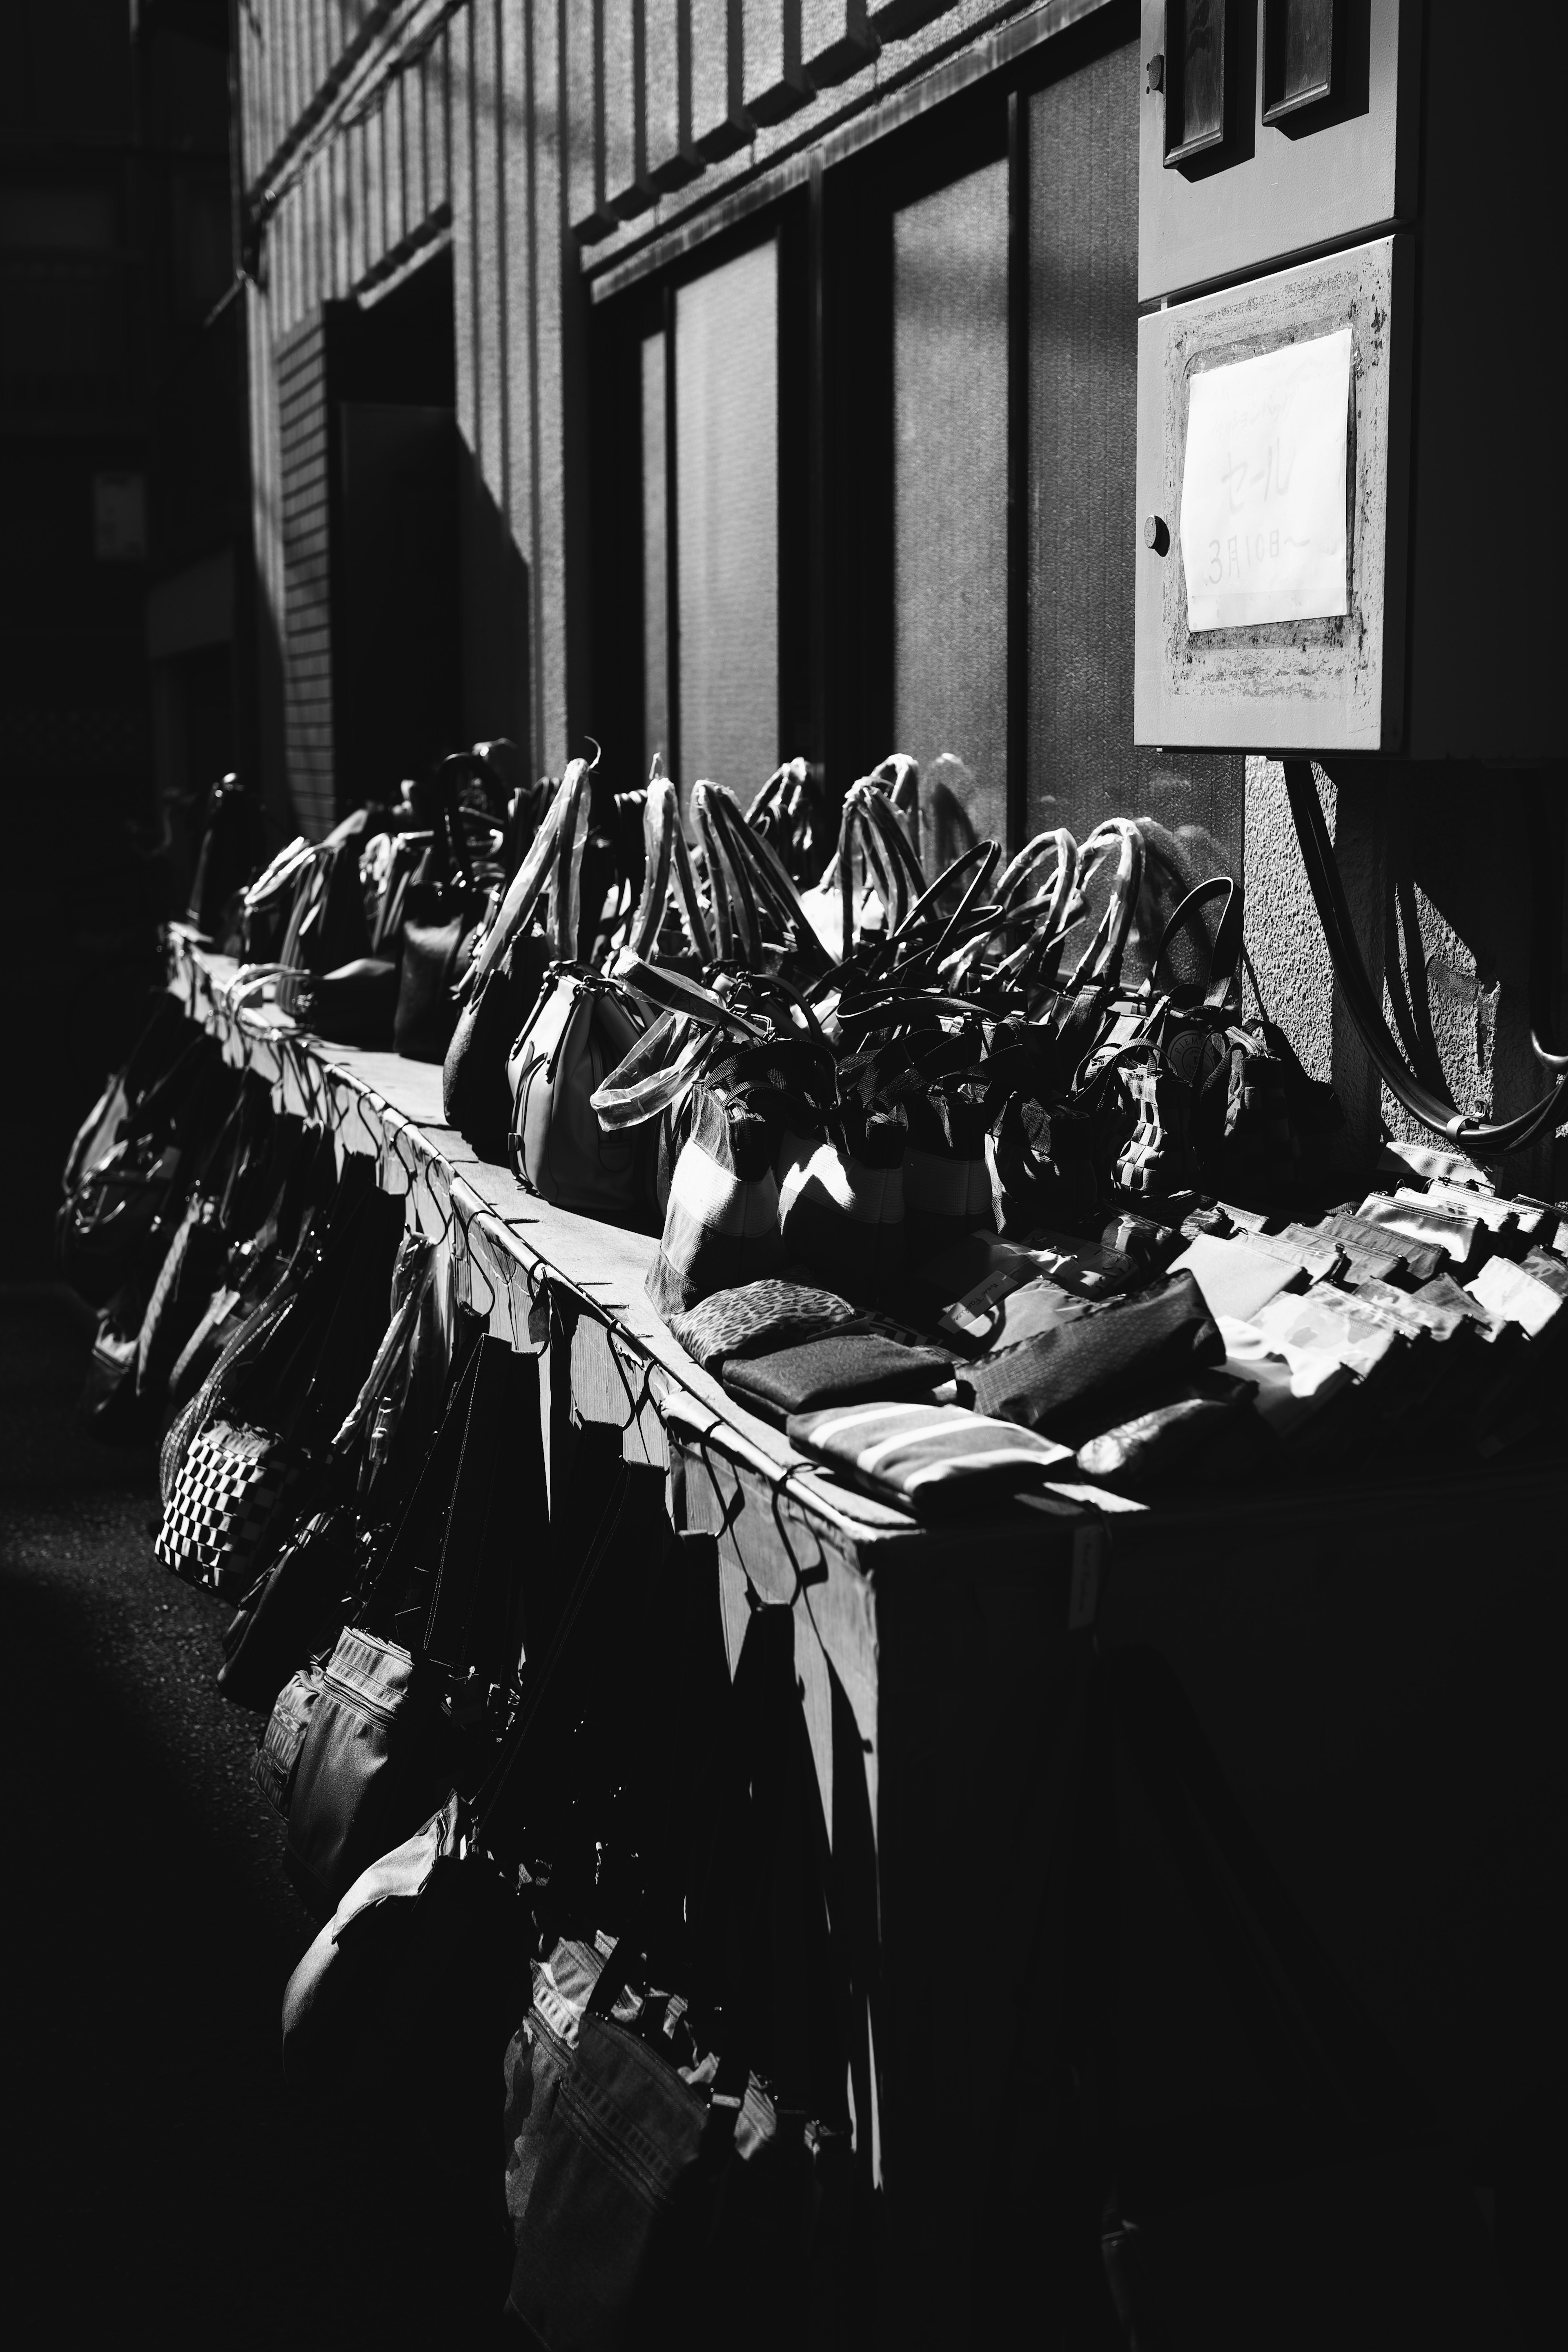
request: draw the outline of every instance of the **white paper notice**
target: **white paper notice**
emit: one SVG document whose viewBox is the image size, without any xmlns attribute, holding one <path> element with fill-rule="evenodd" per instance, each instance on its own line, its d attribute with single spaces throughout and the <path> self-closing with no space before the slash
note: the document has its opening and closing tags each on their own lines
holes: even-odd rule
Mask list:
<svg viewBox="0 0 1568 2352">
<path fill-rule="evenodd" d="M 1192 376 L 1180 523 L 1191 632 L 1347 613 L 1346 478 L 1352 331 L 1346 329 Z"/>
</svg>

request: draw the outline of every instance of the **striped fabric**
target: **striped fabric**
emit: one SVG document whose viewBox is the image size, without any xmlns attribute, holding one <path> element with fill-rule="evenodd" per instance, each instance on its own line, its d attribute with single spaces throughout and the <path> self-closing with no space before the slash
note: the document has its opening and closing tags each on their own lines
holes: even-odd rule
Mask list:
<svg viewBox="0 0 1568 2352">
<path fill-rule="evenodd" d="M 791 1442 L 871 1493 L 906 1504 L 917 1511 L 978 1481 L 998 1481 L 1007 1487 L 1030 1484 L 1073 1463 L 1068 1448 L 1010 1423 L 991 1420 L 953 1405 L 881 1402 L 826 1408 L 789 1417 L 786 1429 Z"/>
<path fill-rule="evenodd" d="M 760 1118 L 735 1114 L 712 1089 L 699 1087 L 692 1096 L 692 1126 L 673 1171 L 660 1248 L 647 1276 L 647 1293 L 666 1321 L 713 1294 L 778 1273 L 786 1258 L 779 1223 L 779 1190 L 773 1160 L 777 1130 Z"/>
</svg>

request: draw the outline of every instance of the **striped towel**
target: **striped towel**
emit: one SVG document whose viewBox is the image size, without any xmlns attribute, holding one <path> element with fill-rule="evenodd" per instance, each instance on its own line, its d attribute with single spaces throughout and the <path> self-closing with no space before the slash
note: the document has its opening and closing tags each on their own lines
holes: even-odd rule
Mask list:
<svg viewBox="0 0 1568 2352">
<path fill-rule="evenodd" d="M 887 1401 L 823 1409 L 789 1417 L 787 1435 L 802 1451 L 822 1460 L 868 1491 L 921 1510 L 984 1479 L 1010 1486 L 1031 1485 L 1074 1461 L 1068 1447 L 1008 1423 L 990 1419 L 952 1405 Z"/>
</svg>

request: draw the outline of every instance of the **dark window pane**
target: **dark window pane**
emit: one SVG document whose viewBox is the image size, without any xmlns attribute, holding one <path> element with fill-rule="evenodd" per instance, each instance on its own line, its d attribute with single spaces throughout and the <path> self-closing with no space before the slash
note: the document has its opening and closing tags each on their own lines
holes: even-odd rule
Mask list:
<svg viewBox="0 0 1568 2352">
<path fill-rule="evenodd" d="M 668 762 L 668 518 L 666 458 L 665 337 L 660 333 L 645 338 L 641 347 L 644 741 L 645 770 L 657 754 Z"/>
<path fill-rule="evenodd" d="M 1267 15 L 1267 48 L 1265 70 L 1265 121 L 1274 120 L 1328 97 L 1333 89 L 1336 18 L 1335 0 L 1269 0 Z"/>
<path fill-rule="evenodd" d="M 1226 0 L 1173 0 L 1167 11 L 1167 37 L 1173 51 L 1167 60 L 1168 83 L 1166 143 L 1167 158 L 1185 155 L 1219 142 L 1225 130 Z"/>
<path fill-rule="evenodd" d="M 1285 19 L 1284 96 L 1300 97 L 1328 89 L 1331 61 L 1334 0 L 1286 0 Z"/>
<path fill-rule="evenodd" d="M 895 746 L 920 761 L 922 781 L 922 854 L 930 874 L 974 837 L 1006 838 L 1007 194 L 1005 163 L 999 161 L 894 215 L 895 629 Z"/>
<path fill-rule="evenodd" d="M 679 289 L 677 299 L 676 358 L 679 750 L 683 789 L 700 778 L 714 778 L 746 804 L 778 762 L 778 563 L 777 247 L 770 242 Z"/>
</svg>

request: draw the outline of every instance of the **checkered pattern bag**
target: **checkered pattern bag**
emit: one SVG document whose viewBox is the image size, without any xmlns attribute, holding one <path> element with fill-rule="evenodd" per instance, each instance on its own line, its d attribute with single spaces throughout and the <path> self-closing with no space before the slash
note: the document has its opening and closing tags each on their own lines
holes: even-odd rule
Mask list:
<svg viewBox="0 0 1568 2352">
<path fill-rule="evenodd" d="M 176 1574 L 226 1595 L 238 1595 L 253 1585 L 280 1505 L 300 1476 L 304 1463 L 299 1452 L 268 1433 L 219 1420 L 210 1423 L 194 1438 L 169 1494 L 154 1548 L 157 1558 Z"/>
</svg>

